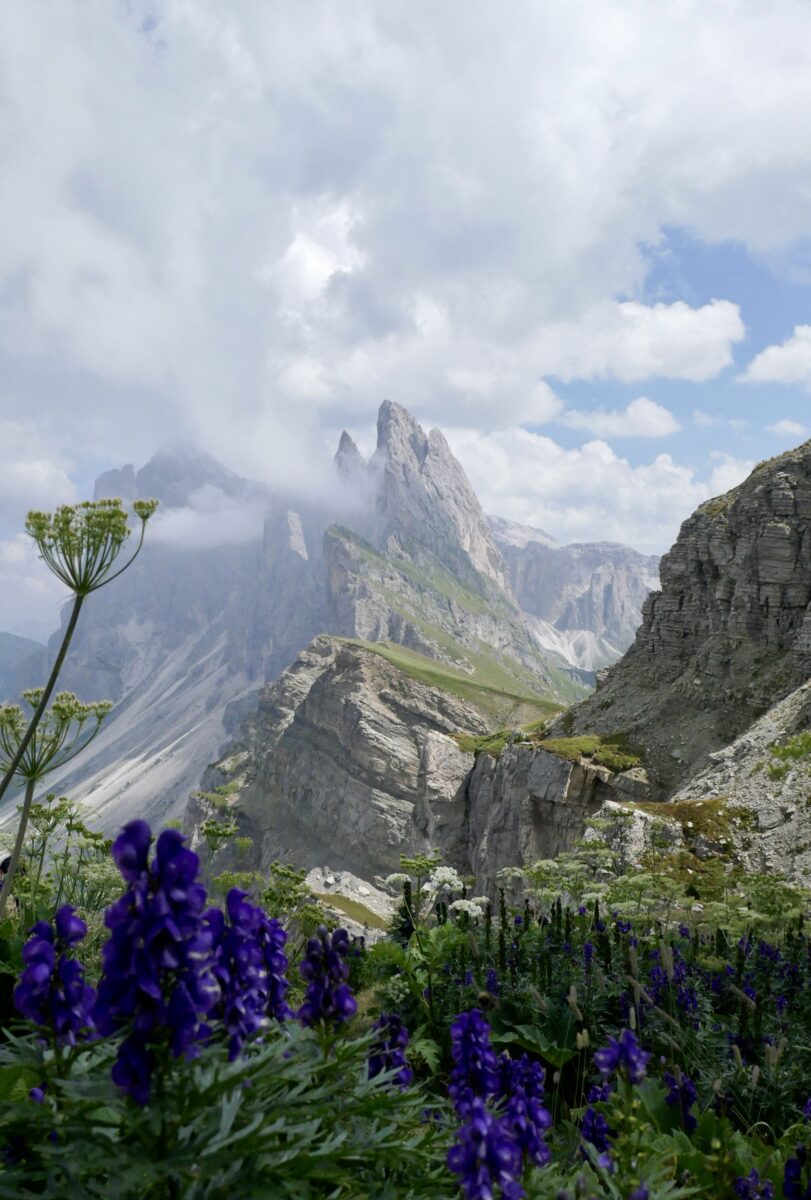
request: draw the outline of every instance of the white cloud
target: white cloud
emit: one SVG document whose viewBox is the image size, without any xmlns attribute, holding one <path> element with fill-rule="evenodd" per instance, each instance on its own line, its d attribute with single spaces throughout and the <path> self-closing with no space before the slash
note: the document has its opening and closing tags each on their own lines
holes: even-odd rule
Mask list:
<svg viewBox="0 0 811 1200">
<path fill-rule="evenodd" d="M 739 378 L 743 382 L 750 383 L 771 382 L 793 384 L 799 383 L 811 387 L 811 325 L 796 325 L 793 335 L 780 345 L 771 345 L 756 355 Z"/>
<path fill-rule="evenodd" d="M 48 440 L 44 426 L 23 416 L 18 419 L 0 417 L 0 452 L 3 456 L 0 471 L 0 525 L 21 526 L 27 511 L 31 509 L 51 509 L 58 504 L 73 502 L 76 498 L 75 488 L 69 474 L 71 465 Z"/>
<path fill-rule="evenodd" d="M 808 436 L 808 432 L 807 427 L 791 419 L 782 419 L 768 426 L 768 432 L 785 437 L 803 439 Z"/>
<path fill-rule="evenodd" d="M 650 306 L 634 302 L 605 303 L 590 310 L 578 321 L 556 322 L 544 327 L 538 339 L 537 350 L 541 372 L 567 380 L 615 377 L 630 382 L 658 376 L 696 381 L 712 378 L 732 362 L 732 345 L 743 338 L 745 331 L 738 306 L 726 300 L 716 300 L 695 310 L 682 301 Z"/>
<path fill-rule="evenodd" d="M 0 629 L 25 635 L 44 638 L 55 629 L 58 622 L 58 606 L 70 597 L 67 588 L 59 582 L 39 557 L 34 542 L 26 535 L 21 533 L 10 539 L 0 542 Z"/>
<path fill-rule="evenodd" d="M 662 437 L 676 432 L 681 428 L 670 410 L 647 398 L 641 397 L 630 402 L 623 411 L 587 410 L 569 410 L 560 418 L 560 422 L 568 427 L 586 431 L 598 438 L 623 437 Z"/>
<path fill-rule="evenodd" d="M 740 432 L 747 428 L 749 423 L 746 419 L 725 417 L 719 414 L 712 414 L 696 408 L 693 413 L 693 421 L 695 425 L 705 428 L 730 428 Z"/>
<path fill-rule="evenodd" d="M 279 7 L 252 0 L 230 7 L 210 0 L 162 5 L 89 1 L 87 6 L 0 5 L 0 107 L 4 130 L 0 222 L 15 233 L 0 246 L 0 361 L 17 413 L 36 405 L 70 457 L 143 458 L 165 437 L 193 439 L 246 473 L 304 472 L 320 432 L 367 419 L 387 393 L 448 423 L 542 422 L 554 407 L 533 388 L 553 370 L 562 377 L 710 379 L 726 366 L 743 329 L 735 304 L 645 304 L 646 251 L 669 226 L 685 227 L 702 240 L 735 239 L 766 255 L 811 235 L 811 126 L 797 117 L 811 107 L 811 13 L 800 3 L 629 5 L 622 0 L 586 0 L 581 6 L 516 0 L 508 21 L 484 0 L 449 0 L 426 23 L 408 0 L 343 6 L 339 20 L 328 0 Z"/>
<path fill-rule="evenodd" d="M 190 495 L 188 505 L 176 508 L 159 508 L 150 525 L 150 541 L 159 544 L 167 544 L 189 549 L 201 549 L 220 545 L 245 543 L 261 538 L 267 506 L 261 499 L 251 502 L 230 496 L 214 485 L 204 485 Z"/>
<path fill-rule="evenodd" d="M 551 439 L 516 427 L 483 434 L 473 429 L 448 430 L 449 442 L 466 469 L 486 511 L 545 530 L 561 541 L 618 541 L 652 553 L 663 553 L 673 542 L 683 521 L 705 500 L 727 490 L 747 477 L 754 464 L 725 455 L 715 458 L 705 478 L 690 466 L 678 463 L 668 454 L 660 454 L 649 463 L 634 467 L 602 440 L 591 441 L 576 449 L 565 449 Z"/>
</svg>

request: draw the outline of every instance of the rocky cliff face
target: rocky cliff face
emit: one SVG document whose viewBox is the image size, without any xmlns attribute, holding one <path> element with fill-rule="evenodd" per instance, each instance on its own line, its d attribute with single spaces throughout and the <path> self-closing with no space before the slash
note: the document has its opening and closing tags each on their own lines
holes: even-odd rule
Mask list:
<svg viewBox="0 0 811 1200">
<path fill-rule="evenodd" d="M 499 759 L 461 749 L 458 734 L 481 734 L 499 724 L 521 724 L 537 719 L 543 710 L 528 699 L 495 690 L 453 670 L 426 673 L 426 659 L 396 651 L 323 637 L 317 639 L 275 683 L 266 688 L 256 711 L 244 723 L 239 737 L 207 774 L 185 817 L 193 841 L 203 820 L 226 809 L 238 818 L 240 833 L 253 838 L 252 865 L 260 870 L 278 857 L 312 870 L 348 872 L 369 882 L 399 868 L 400 855 L 438 848 L 447 862 L 476 877 L 476 888 L 494 895 L 498 869 L 556 855 L 581 835 L 585 819 L 606 801 L 645 794 L 644 782 L 632 773 L 622 775 L 519 744 L 506 746 Z M 219 865 L 229 864 L 226 850 Z"/>
<path fill-rule="evenodd" d="M 677 541 L 661 563 L 661 588 L 646 600 L 642 624 L 628 654 L 610 670 L 595 695 L 576 708 L 568 720 L 575 732 L 622 730 L 640 745 L 657 776 L 662 796 L 671 793 L 708 754 L 727 745 L 756 719 L 805 680 L 811 661 L 811 442 L 760 465 L 740 487 L 701 506 L 683 525 Z"/>
<path fill-rule="evenodd" d="M 228 807 L 239 817 L 240 832 L 254 838 L 254 863 L 261 868 L 279 857 L 310 869 L 323 865 L 347 870 L 367 879 L 399 869 L 400 854 L 428 846 L 427 833 L 444 824 L 443 807 L 453 805 L 470 768 L 471 756 L 462 752 L 450 735 L 465 728 L 482 734 L 489 726 L 491 716 L 471 702 L 421 681 L 373 650 L 322 636 L 315 641 L 276 682 L 264 691 L 258 708 L 244 724 L 241 737 L 205 776 L 202 792 L 189 807 L 186 820 L 192 828 L 217 805 L 215 787 L 226 785 Z"/>
<path fill-rule="evenodd" d="M 579 543 L 561 546 L 542 531 L 490 517 L 497 546 L 506 562 L 510 584 L 522 610 L 538 619 L 538 635 L 544 645 L 558 645 L 568 658 L 589 669 L 597 669 L 614 662 L 631 643 L 641 622 L 642 607 L 649 593 L 659 585 L 659 559 L 613 543 Z"/>
<path fill-rule="evenodd" d="M 377 544 L 389 546 L 392 539 L 407 556 L 416 548 L 425 548 L 431 556 L 440 558 L 475 587 L 480 587 L 479 575 L 491 580 L 502 590 L 508 590 L 505 564 L 496 546 L 486 518 L 461 466 L 452 454 L 443 434 L 436 428 L 426 435 L 411 415 L 401 406 L 385 401 L 379 411 L 377 448 L 370 464 L 371 473 L 379 475 Z"/>
</svg>

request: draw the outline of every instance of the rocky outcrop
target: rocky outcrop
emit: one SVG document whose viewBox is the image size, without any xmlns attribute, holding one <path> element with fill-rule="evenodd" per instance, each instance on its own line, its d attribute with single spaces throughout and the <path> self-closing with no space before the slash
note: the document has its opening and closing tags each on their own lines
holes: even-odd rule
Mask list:
<svg viewBox="0 0 811 1200">
<path fill-rule="evenodd" d="M 740 487 L 702 505 L 683 525 L 675 545 L 661 561 L 661 588 L 645 602 L 642 625 L 630 650 L 599 685 L 595 695 L 576 708 L 568 719 L 575 732 L 622 730 L 643 749 L 657 776 L 662 797 L 670 794 L 713 752 L 727 745 L 773 705 L 804 681 L 811 665 L 811 443 L 760 465 Z"/>
<path fill-rule="evenodd" d="M 778 872 L 807 884 L 811 879 L 811 807 L 811 683 L 805 683 L 769 710 L 730 745 L 709 755 L 708 762 L 672 798 L 674 803 L 715 801 L 723 803 L 735 820 L 729 821 L 729 835 L 736 857 L 753 870 L 767 873 Z M 668 804 L 661 807 L 666 816 Z"/>
<path fill-rule="evenodd" d="M 254 864 L 261 868 L 279 857 L 309 869 L 326 864 L 367 879 L 399 869 L 400 854 L 428 847 L 438 819 L 444 830 L 443 808 L 453 805 L 470 769 L 471 756 L 462 752 L 450 735 L 460 730 L 484 733 L 491 718 L 471 703 L 409 675 L 374 650 L 320 636 L 264 694 L 255 713 L 244 724 L 242 737 L 205 776 L 202 792 L 212 794 L 217 786 L 231 785 L 227 804 L 238 816 L 241 832 L 254 840 Z M 192 828 L 207 811 L 205 794 L 191 805 L 186 818 Z"/>
<path fill-rule="evenodd" d="M 568 760 L 538 748 L 517 744 L 506 746 L 498 760 L 487 754 L 478 755 L 467 786 L 468 809 L 466 823 L 467 853 L 469 865 L 477 880 L 477 888 L 490 895 L 496 891 L 498 873 L 502 868 L 524 866 L 542 859 L 552 858 L 570 848 L 583 833 L 585 821 L 607 801 L 620 799 L 622 790 L 616 786 L 619 777 L 606 769 Z"/>
<path fill-rule="evenodd" d="M 497 870 L 556 855 L 582 834 L 586 818 L 607 801 L 646 795 L 644 780 L 632 771 L 620 776 L 598 766 L 573 762 L 527 745 L 508 744 L 499 758 L 463 751 L 454 734 L 483 733 L 494 725 L 493 694 L 483 686 L 480 704 L 451 690 L 466 677 L 447 674 L 443 684 L 426 682 L 421 662 L 394 662 L 379 649 L 320 636 L 262 696 L 258 709 L 243 723 L 241 735 L 210 770 L 187 811 L 187 828 L 194 840 L 204 818 L 227 810 L 238 818 L 240 833 L 253 841 L 251 865 L 260 870 L 277 858 L 332 876 L 343 872 L 366 881 L 399 869 L 400 855 L 434 849 L 464 874 L 475 874 L 477 889 L 495 894 Z M 501 703 L 515 705 L 515 698 L 503 693 Z M 533 714 L 515 710 L 517 723 Z"/>
</svg>

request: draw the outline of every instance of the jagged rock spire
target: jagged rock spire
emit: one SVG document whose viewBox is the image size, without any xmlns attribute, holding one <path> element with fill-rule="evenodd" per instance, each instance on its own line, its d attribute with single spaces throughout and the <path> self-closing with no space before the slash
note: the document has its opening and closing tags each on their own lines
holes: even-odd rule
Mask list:
<svg viewBox="0 0 811 1200">
<path fill-rule="evenodd" d="M 451 547 L 462 550 L 475 571 L 490 578 L 501 587 L 509 590 L 504 562 L 497 548 L 486 517 L 463 469 L 452 453 L 444 436 L 437 428 L 426 434 L 411 413 L 400 405 L 387 400 L 380 407 L 377 426 L 377 447 L 370 466 L 381 475 L 379 509 L 385 528 L 396 535 L 417 541 L 441 557 Z"/>
<path fill-rule="evenodd" d="M 365 475 L 366 463 L 352 437 L 344 430 L 341 435 L 339 445 L 333 460 L 334 465 L 340 477 L 346 481 L 353 482 Z"/>
</svg>

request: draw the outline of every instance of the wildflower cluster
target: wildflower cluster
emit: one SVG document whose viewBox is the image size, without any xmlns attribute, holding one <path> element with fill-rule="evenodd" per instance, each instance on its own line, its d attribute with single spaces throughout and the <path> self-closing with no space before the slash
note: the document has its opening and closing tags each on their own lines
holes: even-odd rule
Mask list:
<svg viewBox="0 0 811 1200">
<path fill-rule="evenodd" d="M 56 1045 L 72 1045 L 87 1036 L 93 1027 L 91 1012 L 95 996 L 93 989 L 86 984 L 84 967 L 80 961 L 70 956 L 69 951 L 82 941 L 87 931 L 86 925 L 68 904 L 57 910 L 54 926 L 41 920 L 32 929 L 30 938 L 23 949 L 24 970 L 14 992 L 14 1002 L 20 1014 L 38 1026 L 46 1028 Z"/>
<path fill-rule="evenodd" d="M 373 1027 L 378 1033 L 369 1060 L 369 1077 L 373 1078 L 384 1072 L 396 1071 L 395 1080 L 401 1088 L 408 1087 L 413 1080 L 413 1072 L 407 1064 L 405 1052 L 409 1042 L 408 1032 L 401 1018 L 396 1014 L 382 1013 Z"/>
<path fill-rule="evenodd" d="M 300 973 L 307 982 L 305 999 L 297 1013 L 298 1019 L 304 1024 L 310 1026 L 323 1022 L 337 1025 L 351 1018 L 357 1012 L 357 1004 L 347 983 L 349 969 L 346 959 L 349 948 L 349 939 L 346 930 L 338 928 L 331 935 L 323 925 L 316 932 L 316 936 L 308 940 L 305 957 L 300 966 Z"/>
<path fill-rule="evenodd" d="M 103 952 L 103 969 L 94 1011 L 99 1031 L 107 1036 L 127 1027 L 128 1033 L 119 1048 L 112 1078 L 141 1105 L 149 1101 L 152 1075 L 161 1049 L 167 1044 L 173 1057 L 191 1056 L 211 1032 L 205 1019 L 220 999 L 221 991 L 214 968 L 215 932 L 205 914 L 206 890 L 197 882 L 198 856 L 184 846 L 180 832 L 166 829 L 158 838 L 154 860 L 149 864 L 150 828 L 143 820 L 130 821 L 112 847 L 113 856 L 129 890 L 106 912 L 105 923 L 111 934 Z"/>
<path fill-rule="evenodd" d="M 458 1016 L 451 1026 L 452 1057 L 454 1061 L 448 1091 L 462 1122 L 448 1157 L 448 1165 L 459 1177 L 466 1200 L 488 1200 L 497 1186 L 505 1200 L 517 1200 L 524 1195 L 521 1179 L 525 1162 L 540 1166 L 550 1162 L 551 1155 L 543 1136 L 552 1124 L 551 1113 L 543 1106 L 544 1072 L 540 1064 L 531 1062 L 525 1055 L 515 1061 L 506 1054 L 497 1057 L 490 1043 L 490 1028 L 479 1009 Z"/>
</svg>

